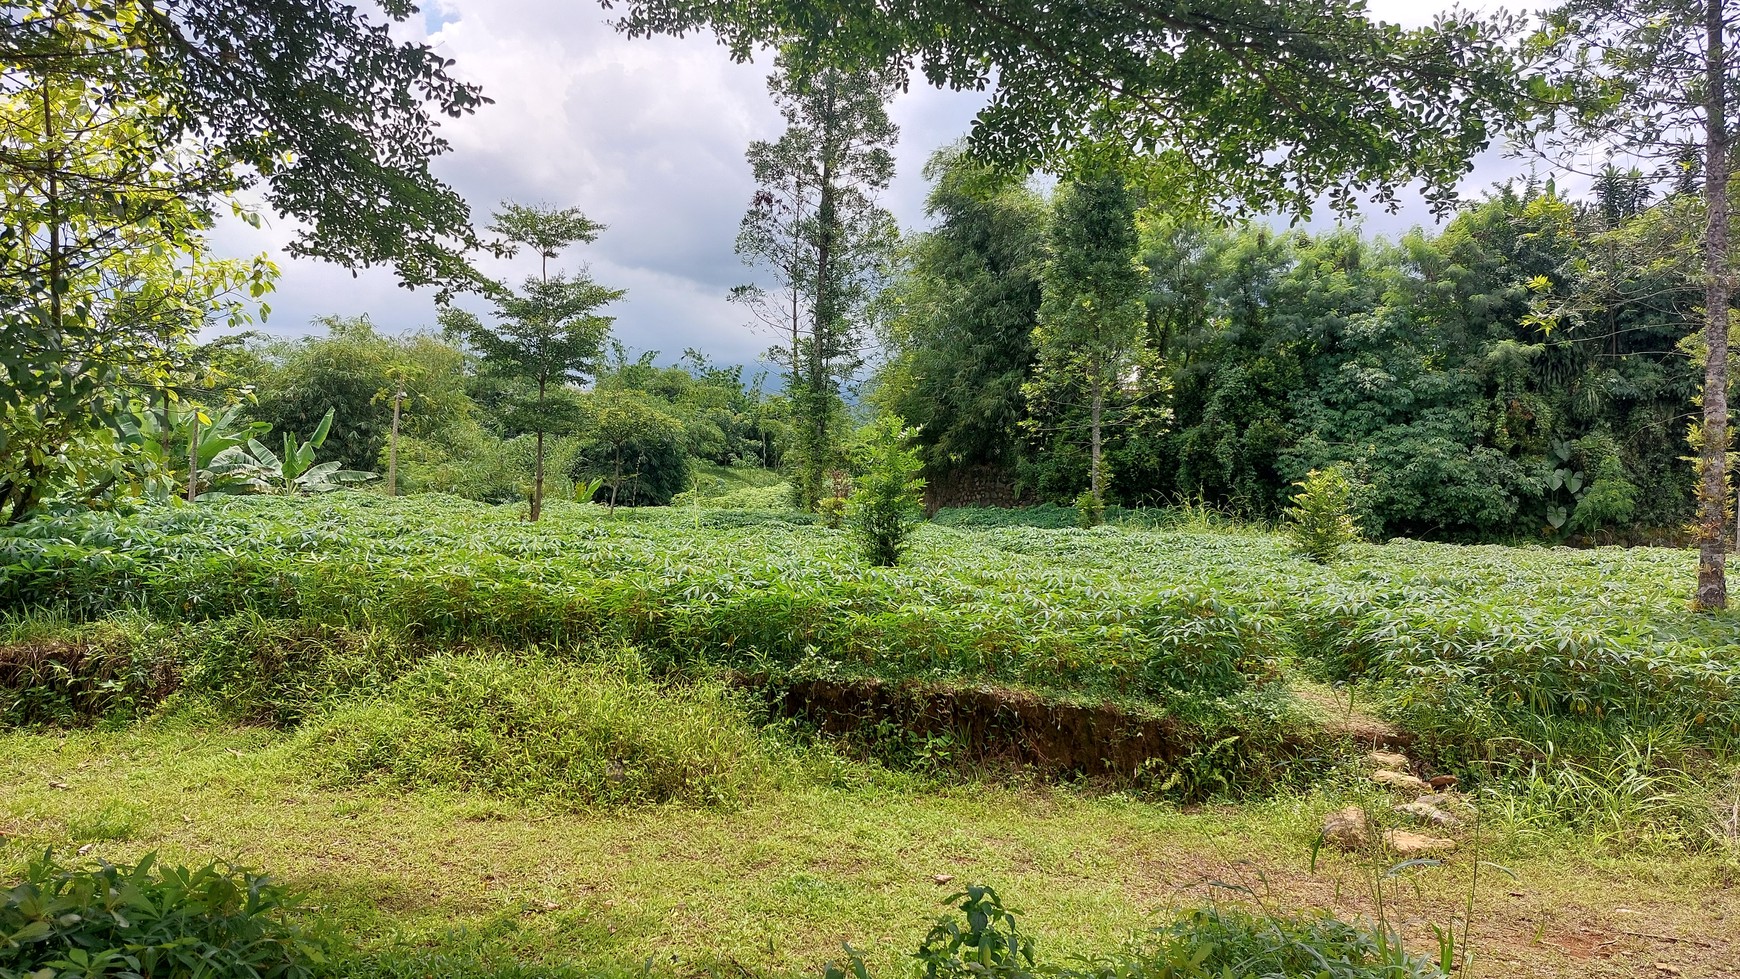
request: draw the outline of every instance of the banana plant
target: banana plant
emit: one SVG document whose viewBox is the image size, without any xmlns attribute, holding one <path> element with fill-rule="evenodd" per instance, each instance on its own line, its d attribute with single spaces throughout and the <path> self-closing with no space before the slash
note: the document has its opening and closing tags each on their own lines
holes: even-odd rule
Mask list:
<svg viewBox="0 0 1740 979">
<path fill-rule="evenodd" d="M 245 446 L 236 446 L 222 450 L 213 461 L 212 470 L 234 478 L 244 491 L 289 494 L 328 492 L 377 479 L 378 473 L 341 469 L 341 463 L 334 461 L 319 463 L 315 461 L 316 451 L 325 441 L 334 417 L 334 409 L 329 409 L 309 439 L 299 442 L 294 434 L 285 432 L 282 454 L 276 453 L 255 438 L 249 438 Z"/>
<path fill-rule="evenodd" d="M 195 465 L 194 484 L 199 492 L 219 491 L 225 478 L 209 468 L 223 451 L 246 444 L 249 439 L 265 434 L 270 428 L 268 423 L 244 420 L 240 404 L 214 414 L 188 401 L 160 406 L 137 405 L 116 420 L 124 456 L 116 472 L 116 483 L 126 495 L 151 499 L 164 499 L 179 495 L 188 482 L 188 463 Z"/>
</svg>

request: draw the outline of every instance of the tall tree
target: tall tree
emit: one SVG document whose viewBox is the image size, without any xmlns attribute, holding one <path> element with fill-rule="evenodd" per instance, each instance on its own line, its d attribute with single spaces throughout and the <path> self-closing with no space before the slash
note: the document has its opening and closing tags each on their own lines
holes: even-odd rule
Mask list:
<svg viewBox="0 0 1740 979">
<path fill-rule="evenodd" d="M 750 287 L 734 291 L 734 297 L 754 305 L 762 321 L 788 331 L 790 347 L 775 352 L 787 365 L 788 387 L 799 419 L 792 448 L 797 464 L 793 495 L 800 506 L 811 507 L 822 497 L 827 471 L 839 455 L 834 432 L 840 417 L 842 383 L 860 366 L 865 314 L 897 237 L 892 217 L 876 200 L 893 177 L 892 147 L 898 134 L 885 109 L 893 84 L 885 75 L 823 67 L 804 71 L 782 56 L 768 86 L 788 126 L 778 141 L 754 141 L 747 154 L 758 188 L 741 227 L 736 249 L 747 262 L 765 269 L 777 280 L 777 295 Z"/>
<path fill-rule="evenodd" d="M 1096 508 L 1103 508 L 1105 499 L 1104 429 L 1136 421 L 1145 405 L 1137 392 L 1154 383 L 1157 365 L 1147 358 L 1143 334 L 1146 279 L 1136 262 L 1138 242 L 1134 201 L 1121 171 L 1104 168 L 1073 177 L 1058 195 L 1052 224 L 1051 255 L 1043 273 L 1043 297 L 1035 339 L 1040 365 L 1028 387 L 1039 417 L 1055 428 L 1086 433 L 1089 452 L 1089 490 Z"/>
<path fill-rule="evenodd" d="M 465 285 L 473 278 L 461 254 L 477 244 L 463 199 L 429 173 L 429 161 L 449 148 L 437 132 L 438 116 L 462 117 L 488 102 L 476 87 L 453 78 L 452 64 L 427 45 L 396 40 L 389 25 L 415 15 L 418 7 L 404 0 L 360 4 L 343 0 L 116 0 L 97 4 L 65 0 L 25 0 L 0 6 L 0 76 L 10 92 L 53 78 L 81 86 L 92 99 L 149 107 L 149 135 L 153 145 L 194 148 L 237 184 L 259 183 L 268 207 L 299 222 L 289 250 L 355 267 L 391 263 L 407 285 Z M 6 184 L 56 169 L 53 159 L 0 154 L 0 175 Z M 188 182 L 183 200 L 205 201 L 205 187 Z M 134 219 L 149 222 L 151 214 L 136 211 Z"/>
<path fill-rule="evenodd" d="M 919 70 L 932 86 L 993 92 L 972 130 L 976 151 L 999 159 L 1026 163 L 1052 160 L 1085 139 L 1155 152 L 1181 202 L 1305 212 L 1326 192 L 1337 209 L 1350 209 L 1361 195 L 1391 206 L 1395 187 L 1421 180 L 1435 205 L 1449 209 L 1457 183 L 1516 100 L 1510 44 L 1515 18 L 1486 19 L 1464 12 L 1443 13 L 1429 28 L 1409 30 L 1368 20 L 1364 0 L 1281 3 L 1270 0 L 1198 0 L 1193 3 L 1076 1 L 991 6 L 974 0 L 887 4 L 832 0 L 605 0 L 624 11 L 618 27 L 636 37 L 711 29 L 740 61 L 764 45 L 798 38 L 803 59 L 883 69 Z"/>
<path fill-rule="evenodd" d="M 526 278 L 518 291 L 497 283 L 489 290 L 499 321 L 491 328 L 471 313 L 451 306 L 441 311 L 443 329 L 462 338 L 480 353 L 485 368 L 520 379 L 530 388 L 529 397 L 519 398 L 511 410 L 513 427 L 536 434 L 534 480 L 530 500 L 530 520 L 541 519 L 545 477 L 545 436 L 573 427 L 567 403 L 551 399 L 552 391 L 580 381 L 596 368 L 612 319 L 595 311 L 623 296 L 626 292 L 596 284 L 583 269 L 571 276 L 549 271 L 549 261 L 574 244 L 594 241 L 604 228 L 574 208 L 561 209 L 507 203 L 496 213 L 490 229 L 518 247 L 535 249 L 540 259 L 540 273 Z"/>
<path fill-rule="evenodd" d="M 1702 238 L 1704 383 L 1702 392 L 1697 526 L 1700 560 L 1694 603 L 1703 609 L 1722 609 L 1727 603 L 1728 346 L 1733 271 L 1730 253 L 1731 120 L 1736 117 L 1740 88 L 1732 81 L 1740 6 L 1735 0 L 1569 0 L 1552 11 L 1533 42 L 1552 68 L 1534 93 L 1551 107 L 1539 124 L 1545 148 L 1567 158 L 1590 147 L 1630 155 L 1651 167 L 1651 176 L 1669 186 L 1684 180 L 1688 163 L 1701 162 L 1705 221 Z"/>
<path fill-rule="evenodd" d="M 0 375 L 0 443 L 28 428 L 31 461 L 9 466 L 8 490 L 18 491 L 77 438 L 117 403 L 116 385 L 144 384 L 172 397 L 178 379 L 169 352 L 210 317 L 239 318 L 238 294 L 257 298 L 269 288 L 275 270 L 261 258 L 250 265 L 213 263 L 204 256 L 204 236 L 216 213 L 237 207 L 234 192 L 258 183 L 269 206 L 300 222 L 292 250 L 356 267 L 393 262 L 406 285 L 464 286 L 473 278 L 461 254 L 477 244 L 462 199 L 430 176 L 427 160 L 447 147 L 435 134 L 435 114 L 463 115 L 484 102 L 475 88 L 449 77 L 450 63 L 425 46 L 398 42 L 374 12 L 334 0 L 282 3 L 265 0 L 27 0 L 0 6 Z M 389 20 L 411 16 L 411 4 L 389 0 L 380 8 Z M 28 512 L 29 497 L 14 497 L 7 518 Z"/>
<path fill-rule="evenodd" d="M 881 370 L 877 397 L 893 412 L 914 423 L 927 467 L 933 475 L 976 464 L 1011 465 L 1020 450 L 1017 425 L 1025 410 L 1021 389 L 1034 363 L 1033 333 L 1040 306 L 1048 213 L 1044 199 L 1027 187 L 1021 176 L 973 161 L 959 145 L 940 150 L 928 163 L 923 175 L 934 183 L 925 208 L 935 227 L 909 241 L 899 278 L 891 289 L 894 311 L 887 324 L 893 356 Z"/>
<path fill-rule="evenodd" d="M 152 130 L 160 106 L 106 96 L 77 78 L 41 73 L 30 83 L 0 87 L 0 166 L 14 167 L 0 190 L 0 393 L 0 518 L 20 521 L 75 468 L 75 451 L 114 419 L 114 412 L 135 398 L 163 402 L 174 397 L 187 369 L 184 358 L 194 331 L 212 321 L 241 323 L 251 314 L 246 299 L 260 297 L 270 288 L 277 269 L 262 257 L 250 263 L 213 261 L 205 252 L 210 213 L 186 198 L 189 186 L 217 195 L 229 184 L 197 150 L 164 145 Z M 58 24 L 63 31 L 83 30 L 82 21 L 70 16 Z"/>
</svg>

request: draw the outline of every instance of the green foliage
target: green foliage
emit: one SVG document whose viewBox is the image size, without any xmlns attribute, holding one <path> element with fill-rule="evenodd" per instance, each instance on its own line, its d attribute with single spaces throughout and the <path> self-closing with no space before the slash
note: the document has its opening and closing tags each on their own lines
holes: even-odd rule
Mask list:
<svg viewBox="0 0 1740 979">
<path fill-rule="evenodd" d="M 649 351 L 630 361 L 625 348 L 613 341 L 611 359 L 599 372 L 595 389 L 600 392 L 621 391 L 636 393 L 682 423 L 686 451 L 695 463 L 729 467 L 740 473 L 779 468 L 788 438 L 787 399 L 769 397 L 762 391 L 763 376 L 758 374 L 746 383 L 741 366 L 717 366 L 695 349 L 686 350 L 680 364 L 662 368 L 653 365 L 657 352 Z"/>
<path fill-rule="evenodd" d="M 1097 505 L 1106 501 L 1105 431 L 1151 421 L 1155 371 L 1141 332 L 1143 276 L 1134 261 L 1136 249 L 1135 202 L 1123 173 L 1111 168 L 1076 175 L 1059 195 L 1051 230 L 1051 253 L 1043 274 L 1043 296 L 1033 337 L 1038 363 L 1024 390 L 1032 404 L 1029 424 L 1038 429 L 1073 433 L 1060 441 L 1086 445 L 1089 491 Z"/>
<path fill-rule="evenodd" d="M 1564 200 L 1540 185 L 1502 188 L 1433 237 L 1415 234 L 1393 243 L 1340 232 L 1320 236 L 1278 235 L 1262 227 L 1227 232 L 1179 219 L 1144 219 L 1144 261 L 1151 270 L 1150 319 L 1172 386 L 1173 431 L 1115 448 L 1113 464 L 1126 498 L 1158 503 L 1177 495 L 1200 497 L 1267 519 L 1286 507 L 1289 485 L 1310 470 L 1339 466 L 1364 486 L 1358 505 L 1361 526 L 1375 536 L 1506 539 L 1565 531 L 1594 536 L 1628 523 L 1650 527 L 1678 526 L 1690 512 L 1689 475 L 1677 458 L 1694 379 L 1683 357 L 1667 354 L 1693 304 L 1670 267 L 1624 262 L 1587 285 L 1623 303 L 1604 316 L 1564 320 L 1548 338 L 1533 321 L 1530 279 L 1609 264 L 1607 234 L 1594 208 Z M 1598 468 L 1607 480 L 1582 516 L 1569 477 L 1582 472 L 1578 493 L 1589 495 Z M 1662 216 L 1631 218 L 1634 234 Z"/>
<path fill-rule="evenodd" d="M 250 724 L 292 725 L 337 695 L 377 686 L 404 669 L 413 656 L 402 645 L 380 634 L 290 619 L 270 619 L 245 614 L 207 621 L 170 624 L 130 616 L 77 626 L 43 630 L 26 620 L 9 635 L 0 630 L 0 725 L 74 727 L 130 721 L 175 698 L 197 704 L 219 716 Z"/>
<path fill-rule="evenodd" d="M 508 645 L 619 642 L 635 646 L 660 665 L 717 664 L 775 676 L 795 672 L 980 681 L 1174 704 L 1182 717 L 1214 718 L 1231 708 L 1214 700 L 1271 679 L 1282 639 L 1273 613 L 1217 598 L 1179 566 L 1124 572 L 1166 554 L 1142 540 L 1006 531 L 925 535 L 923 571 L 866 568 L 837 538 L 774 514 L 752 521 L 706 521 L 703 530 L 682 510 L 661 510 L 631 521 L 612 520 L 599 508 L 551 502 L 559 517 L 546 532 L 527 525 L 515 508 L 488 509 L 441 496 L 391 499 L 344 493 L 325 497 L 235 498 L 206 506 L 148 511 L 126 521 L 100 513 L 33 523 L 0 539 L 0 601 L 13 607 L 66 604 L 79 617 L 135 605 L 173 621 L 202 621 L 250 611 L 266 619 L 302 618 L 435 644 L 468 641 Z M 1064 583 L 1046 579 L 1052 561 L 1071 569 Z M 1119 596 L 1110 621 L 1102 607 L 1111 593 Z"/>
<path fill-rule="evenodd" d="M 1055 976 L 1061 979 L 1250 979 L 1298 976 L 1319 979 L 1435 979 L 1443 974 L 1432 961 L 1406 953 L 1396 936 L 1327 917 L 1292 917 L 1253 913 L 1232 907 L 1210 906 L 1189 911 L 1172 925 L 1118 952 L 1092 954 L 1062 967 L 1038 960 L 1034 940 L 1018 930 L 1015 913 L 1006 909 L 994 888 L 973 884 L 944 902 L 957 905 L 962 917 L 946 916 L 937 922 L 913 956 L 916 969 L 927 979 L 1032 979 L 1037 976 Z M 863 960 L 849 946 L 846 964 L 830 963 L 824 979 L 871 979 Z"/>
<path fill-rule="evenodd" d="M 194 465 L 192 488 L 195 496 L 236 486 L 242 477 L 211 468 L 224 451 L 242 446 L 271 429 L 266 423 L 244 421 L 242 405 L 209 415 L 196 404 L 171 402 L 159 408 L 139 404 L 118 418 L 118 429 L 124 454 L 116 466 L 114 498 L 159 501 L 185 496 L 189 488 L 189 465 Z"/>
<path fill-rule="evenodd" d="M 878 372 L 877 403 L 915 425 L 928 469 L 934 474 L 977 464 L 1015 465 L 1024 448 L 1017 426 L 1026 411 L 1021 389 L 1034 360 L 1033 331 L 1038 319 L 1049 216 L 1045 201 L 1013 174 L 996 171 L 973 161 L 959 145 L 937 151 L 923 173 L 934 183 L 925 208 L 935 227 L 904 244 L 902 274 L 891 284 L 889 335 L 895 354 Z"/>
<path fill-rule="evenodd" d="M 1353 486 L 1338 469 L 1332 468 L 1323 471 L 1313 470 L 1302 480 L 1295 484 L 1300 490 L 1293 498 L 1293 505 L 1284 511 L 1287 530 L 1292 535 L 1296 552 L 1319 564 L 1334 564 L 1339 560 L 1345 548 L 1359 540 L 1359 529 L 1352 515 Z"/>
<path fill-rule="evenodd" d="M 1110 963 L 1087 973 L 1097 979 L 1152 977 L 1156 979 L 1219 979 L 1226 976 L 1310 976 L 1314 979 L 1436 979 L 1443 974 L 1435 962 L 1406 952 L 1396 936 L 1329 917 L 1291 917 L 1247 912 L 1236 908 L 1210 907 L 1194 910 L 1161 934 L 1154 948 L 1122 963 Z"/>
<path fill-rule="evenodd" d="M 940 919 L 927 935 L 914 957 L 927 979 L 964 979 L 969 976 L 985 979 L 1026 979 L 1034 974 L 1036 965 L 1033 941 L 1019 931 L 1015 913 L 1005 909 L 997 892 L 987 885 L 971 885 L 965 891 L 954 894 L 944 900 L 945 905 L 957 902 L 965 924 L 951 916 Z"/>
<path fill-rule="evenodd" d="M 1718 790 L 1705 776 L 1707 767 L 1695 758 L 1696 746 L 1682 744 L 1679 751 L 1660 751 L 1626 737 L 1609 757 L 1583 762 L 1562 757 L 1550 741 L 1542 751 L 1529 744 L 1494 766 L 1498 791 L 1490 794 L 1495 815 L 1501 815 L 1510 827 L 1524 835 L 1550 838 L 1567 834 L 1598 845 L 1634 851 L 1641 847 L 1699 850 L 1718 849 L 1726 842 Z"/>
<path fill-rule="evenodd" d="M 743 711 L 722 686 L 705 682 L 666 686 L 654 683 L 627 653 L 608 664 L 588 667 L 541 657 L 438 656 L 425 661 L 370 700 L 348 702 L 303 728 L 297 739 L 297 754 L 333 782 L 378 781 L 404 788 L 438 787 L 586 806 L 620 807 L 649 804 L 736 805 L 769 784 L 775 765 Z"/>
<path fill-rule="evenodd" d="M 0 521 L 20 521 L 58 496 L 79 504 L 91 485 L 106 486 L 124 454 L 110 430 L 138 395 L 167 401 L 194 384 L 193 339 L 204 326 L 245 324 L 276 276 L 276 267 L 262 255 L 250 262 L 214 259 L 206 246 L 213 205 L 229 204 L 235 182 L 209 152 L 164 137 L 160 127 L 176 125 L 161 99 L 127 91 L 146 71 L 128 40 L 126 30 L 109 17 L 139 15 L 137 3 L 84 9 L 30 2 L 0 11 L 0 24 L 28 39 L 33 51 L 19 61 L 10 38 L 0 45 L 0 142 L 8 146 L 0 167 L 0 422 Z M 79 65 L 99 77 L 52 67 L 76 52 Z M 111 71 L 125 79 L 119 92 L 102 85 Z"/>
<path fill-rule="evenodd" d="M 525 388 L 508 397 L 506 425 L 515 430 L 536 435 L 530 513 L 533 522 L 541 518 L 544 492 L 546 436 L 571 432 L 575 423 L 572 401 L 560 396 L 560 392 L 596 369 L 612 319 L 595 311 L 621 298 L 625 292 L 596 284 L 586 273 L 549 275 L 548 258 L 577 242 L 592 242 L 604 228 L 574 211 L 504 203 L 496 214 L 492 230 L 507 237 L 510 245 L 537 249 L 541 274 L 527 277 L 517 292 L 502 283 L 491 283 L 488 292 L 495 307 L 497 325 L 487 326 L 471 312 L 448 306 L 439 313 L 444 331 L 478 352 L 484 370 L 518 381 Z"/>
<path fill-rule="evenodd" d="M 262 361 L 240 379 L 253 384 L 257 402 L 247 414 L 281 432 L 308 431 L 331 409 L 337 413 L 326 444 L 326 455 L 349 470 L 373 470 L 384 457 L 390 432 L 393 394 L 403 389 L 401 435 L 440 441 L 447 427 L 469 423 L 474 408 L 465 391 L 465 367 L 462 351 L 437 337 L 421 334 L 383 337 L 365 317 L 326 317 L 316 322 L 326 327 L 328 336 L 267 343 L 253 348 Z"/>
<path fill-rule="evenodd" d="M 378 478 L 378 474 L 342 469 L 339 461 L 315 462 L 315 453 L 324 443 L 334 418 L 334 411 L 329 409 L 308 439 L 299 442 L 293 433 L 284 432 L 282 454 L 275 453 L 254 438 L 247 439 L 246 448 L 234 446 L 222 450 L 211 460 L 210 469 L 213 479 L 213 489 L 208 498 L 235 492 L 318 493 L 331 492 Z"/>
<path fill-rule="evenodd" d="M 1087 529 L 1100 526 L 1105 522 L 1106 504 L 1090 489 L 1082 492 L 1075 500 L 1074 507 L 1076 517 L 1075 524 L 1078 528 Z"/>
<path fill-rule="evenodd" d="M 576 481 L 599 479 L 603 482 L 592 499 L 614 506 L 666 506 L 690 484 L 690 461 L 685 449 L 685 432 L 681 422 L 648 399 L 631 391 L 609 390 L 586 394 L 580 408 L 585 421 L 579 426 L 577 446 L 567 474 Z"/>
<path fill-rule="evenodd" d="M 795 470 L 792 481 L 796 507 L 812 510 L 824 496 L 828 472 L 840 463 L 839 431 L 844 413 L 840 385 L 861 365 L 867 310 L 899 233 L 892 217 L 876 200 L 895 174 L 891 148 L 898 135 L 885 107 L 896 89 L 897 77 L 887 72 L 801 64 L 781 54 L 767 85 L 788 127 L 778 141 L 754 141 L 746 153 L 758 189 L 741 224 L 735 250 L 747 262 L 770 271 L 778 284 L 777 294 L 747 285 L 732 294 L 783 340 L 768 353 L 786 366 L 793 427 L 788 451 Z"/>
<path fill-rule="evenodd" d="M 896 416 L 885 414 L 874 421 L 860 434 L 863 471 L 856 480 L 845 515 L 862 555 L 871 565 L 889 567 L 899 564 L 911 534 L 922 518 L 923 480 L 918 476 L 923 464 L 909 445 L 917 433 Z"/>
<path fill-rule="evenodd" d="M 55 78 L 105 97 L 88 99 L 92 107 L 146 106 L 140 133 L 152 152 L 132 161 L 155 183 L 169 171 L 178 206 L 217 211 L 224 201 L 212 193 L 257 184 L 270 207 L 295 221 L 290 253 L 332 261 L 352 269 L 393 262 L 406 286 L 466 287 L 474 279 L 461 254 L 478 245 L 464 201 L 429 172 L 429 161 L 449 148 L 437 132 L 437 119 L 465 115 L 487 102 L 476 86 L 453 79 L 450 61 L 423 43 L 400 40 L 382 21 L 405 21 L 416 10 L 397 1 L 359 6 L 326 1 L 295 7 L 259 0 L 208 0 L 178 5 L 174 18 L 149 3 L 126 1 L 70 8 L 56 3 L 12 4 L 0 11 L 0 65 L 8 92 L 32 89 L 43 78 Z M 158 210 L 114 207 L 104 193 L 131 180 L 68 191 L 75 207 L 127 217 L 125 235 L 158 219 Z M 19 154 L 4 164 L 6 186 L 41 180 L 42 160 Z M 70 129 L 83 144 L 62 159 L 88 159 L 102 140 L 88 128 Z M 175 164 L 189 147 L 200 149 L 193 179 Z M 309 93 L 320 93 L 320 112 L 310 112 Z M 264 35 L 279 41 L 268 48 L 252 43 Z"/>
<path fill-rule="evenodd" d="M 1325 193 L 1338 211 L 1350 211 L 1362 194 L 1388 203 L 1396 188 L 1423 179 L 1430 200 L 1447 210 L 1470 155 L 1482 149 L 1519 97 L 1511 51 L 1515 18 L 1487 20 L 1470 13 L 1443 14 L 1432 27 L 1409 30 L 1368 20 L 1365 4 L 1347 0 L 1301 5 L 1239 0 L 1206 0 L 1156 16 L 1152 9 L 1119 6 L 1033 6 L 992 18 L 972 2 L 929 3 L 893 11 L 834 0 L 818 4 L 773 0 L 730 4 L 714 0 L 632 0 L 623 4 L 626 30 L 635 36 L 713 29 L 742 61 L 767 45 L 800 40 L 794 50 L 810 61 L 923 67 L 924 80 L 940 88 L 993 89 L 989 108 L 975 119 L 973 144 L 982 154 L 1012 163 L 1057 168 L 1107 142 L 1154 154 L 1154 166 L 1166 172 L 1180 206 L 1209 208 L 1228 203 L 1257 212 L 1309 212 Z M 1068 39 L 1068 43 L 1035 43 L 1036 38 Z"/>
<path fill-rule="evenodd" d="M 1284 661 L 1306 662 L 1328 679 L 1363 679 L 1370 699 L 1449 765 L 1487 757 L 1494 738 L 1550 739 L 1580 763 L 1593 763 L 1640 730 L 1675 729 L 1717 751 L 1740 739 L 1740 675 L 1726 650 L 1740 642 L 1740 625 L 1691 613 L 1678 595 L 1692 557 L 1672 550 L 1466 547 L 1403 541 L 1358 549 L 1357 558 L 1332 567 L 1296 560 L 1285 537 L 1174 516 L 1118 513 L 1114 530 L 932 527 L 914 540 L 911 567 L 869 569 L 835 536 L 782 514 L 661 509 L 608 517 L 601 508 L 553 501 L 549 526 L 526 525 L 521 508 L 485 508 L 439 495 L 396 500 L 347 493 L 322 497 L 240 497 L 200 506 L 43 518 L 0 534 L 0 608 L 63 609 L 77 621 L 138 607 L 175 630 L 146 643 L 95 635 L 62 652 L 24 637 L 0 656 L 26 668 L 0 672 L 0 689 L 28 724 L 160 700 L 153 677 L 182 677 L 228 702 L 285 700 L 296 717 L 326 692 L 372 683 L 396 661 L 395 647 L 631 645 L 658 671 L 716 666 L 764 677 L 864 678 L 1025 688 L 1043 696 L 1101 699 L 1164 712 L 1202 746 L 1286 720 L 1265 697 Z M 1262 737 L 1209 766 L 1218 774 L 1261 761 Z M 319 624 L 302 639 L 284 620 Z M 188 660 L 133 650 L 182 649 Z M 250 694 L 249 675 L 268 685 Z"/>
<path fill-rule="evenodd" d="M 262 976 L 305 979 L 324 974 L 333 943 L 322 930 L 296 922 L 301 898 L 269 878 L 217 862 L 198 869 L 163 866 L 150 854 L 133 864 L 68 867 L 48 854 L 28 864 L 22 880 L 0 898 L 0 975 L 22 977 L 146 976 L 155 979 L 255 979 Z"/>
</svg>

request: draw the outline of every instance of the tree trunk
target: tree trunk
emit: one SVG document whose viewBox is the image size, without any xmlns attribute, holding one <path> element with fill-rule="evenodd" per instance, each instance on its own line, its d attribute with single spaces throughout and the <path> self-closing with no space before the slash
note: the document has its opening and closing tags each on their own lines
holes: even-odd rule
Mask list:
<svg viewBox="0 0 1740 979">
<path fill-rule="evenodd" d="M 52 324 L 57 336 L 64 332 L 63 294 L 67 284 L 62 251 L 61 226 L 62 221 L 59 197 L 58 176 L 59 154 L 52 148 L 55 131 L 52 110 L 52 94 L 46 69 L 41 86 L 43 105 L 43 131 L 44 145 L 48 148 L 46 156 L 46 201 L 48 212 L 49 251 L 48 258 L 50 310 Z"/>
<path fill-rule="evenodd" d="M 538 522 L 541 517 L 541 505 L 543 496 L 544 480 L 544 433 L 540 430 L 536 435 L 535 476 L 530 511 L 530 518 L 532 522 Z"/>
<path fill-rule="evenodd" d="M 396 497 L 397 493 L 396 471 L 397 467 L 397 444 L 398 440 L 402 399 L 406 396 L 402 387 L 396 390 L 393 401 L 389 449 L 389 460 L 387 480 L 387 490 L 389 497 Z"/>
<path fill-rule="evenodd" d="M 1725 113 L 1726 83 L 1725 25 L 1721 0 L 1706 0 L 1706 166 L 1705 197 L 1708 214 L 1705 241 L 1706 282 L 1705 303 L 1706 312 L 1705 335 L 1708 350 L 1703 397 L 1703 431 L 1698 518 L 1700 561 L 1695 606 L 1705 610 L 1725 609 L 1727 600 L 1725 569 L 1726 554 L 1727 450 L 1727 351 L 1730 291 L 1728 277 L 1729 223 L 1727 138 Z"/>
<path fill-rule="evenodd" d="M 804 400 L 808 402 L 809 417 L 805 421 L 809 431 L 803 467 L 802 486 L 803 502 L 808 509 L 815 509 L 821 498 L 823 475 L 825 471 L 831 406 L 827 388 L 827 339 L 833 327 L 834 307 L 832 279 L 833 244 L 838 221 L 834 198 L 832 157 L 824 155 L 820 174 L 817 225 L 819 233 L 816 260 L 816 288 Z"/>
<path fill-rule="evenodd" d="M 1091 438 L 1090 477 L 1091 493 L 1097 507 L 1104 504 L 1101 461 L 1102 449 L 1102 426 L 1104 399 L 1104 382 L 1097 370 L 1091 384 Z"/>
<path fill-rule="evenodd" d="M 622 480 L 621 449 L 619 444 L 615 449 L 613 457 L 613 475 L 611 483 L 611 490 L 607 512 L 613 516 L 618 497 L 618 491 Z"/>
<path fill-rule="evenodd" d="M 200 423 L 197 408 L 193 413 L 188 452 L 188 460 L 190 469 L 186 493 L 186 501 L 193 504 L 197 498 L 198 439 Z"/>
<path fill-rule="evenodd" d="M 536 437 L 534 485 L 531 502 L 530 517 L 531 522 L 538 522 L 541 518 L 541 507 L 544 490 L 544 445 L 543 416 L 546 382 L 540 378 L 538 395 L 539 425 Z"/>
</svg>

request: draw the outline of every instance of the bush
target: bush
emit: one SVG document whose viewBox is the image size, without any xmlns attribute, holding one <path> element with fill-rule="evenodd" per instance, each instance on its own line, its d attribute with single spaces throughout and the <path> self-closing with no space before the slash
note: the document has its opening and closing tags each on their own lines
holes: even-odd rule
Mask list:
<svg viewBox="0 0 1740 979">
<path fill-rule="evenodd" d="M 586 403 L 589 421 L 580 432 L 577 450 L 566 471 L 571 480 L 582 483 L 601 478 L 606 482 L 594 497 L 598 502 L 630 506 L 665 506 L 689 485 L 691 469 L 682 422 L 637 395 L 615 391 L 594 393 Z"/>
<path fill-rule="evenodd" d="M 102 864 L 93 869 L 63 867 L 50 854 L 29 864 L 23 880 L 0 897 L 0 977 L 59 977 L 134 976 L 146 979 L 260 979 L 309 979 L 330 957 L 331 944 L 322 929 L 298 925 L 290 916 L 299 909 L 297 896 L 264 876 L 216 862 L 196 870 L 159 866 L 151 854 L 132 865 Z"/>
<path fill-rule="evenodd" d="M 1083 529 L 1089 529 L 1103 525 L 1106 518 L 1106 506 L 1102 500 L 1094 495 L 1091 490 L 1084 490 L 1074 501 L 1073 508 L 1076 514 L 1076 527 Z"/>
<path fill-rule="evenodd" d="M 677 802 L 698 805 L 733 805 L 769 782 L 775 766 L 756 729 L 722 686 L 704 682 L 683 686 L 660 686 L 648 680 L 631 659 L 618 664 L 631 672 L 546 659 L 443 655 L 429 660 L 387 687 L 379 699 L 342 705 L 325 718 L 305 725 L 297 740 L 300 752 L 328 777 L 342 781 L 373 780 L 410 788 L 435 787 L 559 801 L 578 806 L 619 806 Z"/>
<path fill-rule="evenodd" d="M 1293 497 L 1293 506 L 1285 510 L 1286 524 L 1294 539 L 1296 552 L 1319 564 L 1332 564 L 1338 559 L 1343 549 L 1358 540 L 1359 530 L 1351 514 L 1353 487 L 1339 469 L 1311 470 L 1305 479 L 1294 484 L 1301 491 Z"/>
<path fill-rule="evenodd" d="M 908 447 L 917 430 L 907 428 L 897 416 L 885 415 L 868 425 L 863 436 L 865 468 L 850 499 L 848 514 L 853 534 L 865 559 L 875 566 L 893 566 L 898 564 L 912 530 L 922 519 L 920 496 L 925 482 L 917 476 L 923 465 L 917 453 Z"/>
</svg>

